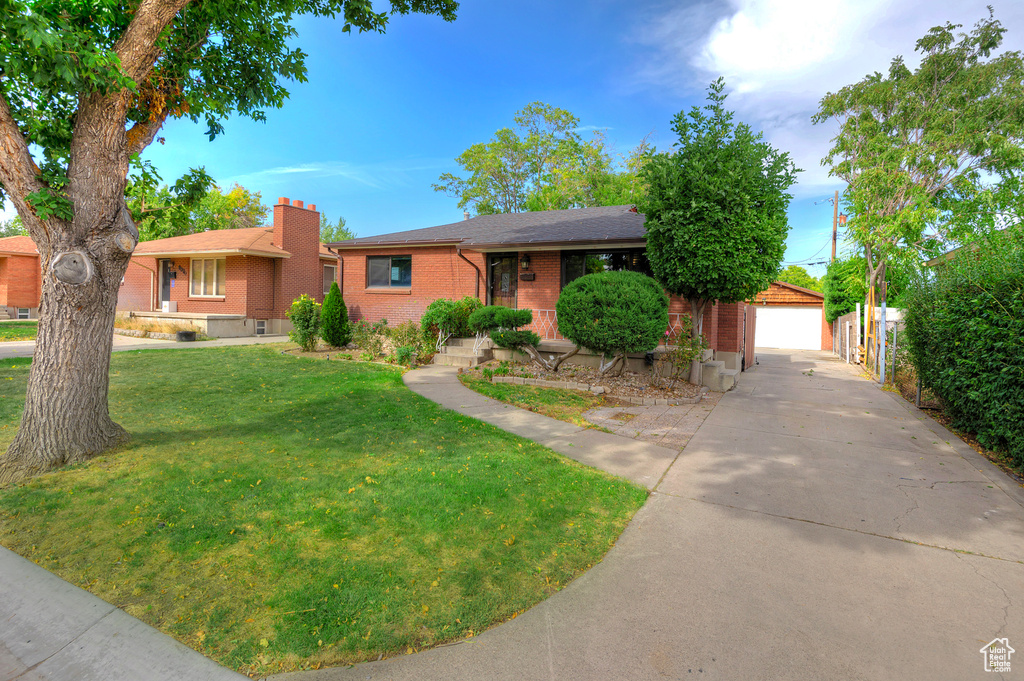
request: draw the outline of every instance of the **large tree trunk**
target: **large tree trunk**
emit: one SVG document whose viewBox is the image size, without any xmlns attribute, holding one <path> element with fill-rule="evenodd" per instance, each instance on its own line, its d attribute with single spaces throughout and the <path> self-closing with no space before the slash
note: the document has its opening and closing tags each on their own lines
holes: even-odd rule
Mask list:
<svg viewBox="0 0 1024 681">
<path fill-rule="evenodd" d="M 15 481 L 71 463 L 82 462 L 97 454 L 127 442 L 129 433 L 110 419 L 108 409 L 108 389 L 114 318 L 120 282 L 130 257 L 116 242 L 134 246 L 134 240 L 125 241 L 124 224 L 94 229 L 91 247 L 81 244 L 51 250 L 40 246 L 43 281 L 41 294 L 39 326 L 22 419 L 17 435 L 4 456 L 0 457 L 0 484 Z M 71 253 L 72 265 L 62 264 L 59 253 Z M 84 283 L 69 283 L 61 279 L 75 279 L 89 275 Z M 47 251 L 58 253 L 58 258 L 47 257 Z"/>
</svg>

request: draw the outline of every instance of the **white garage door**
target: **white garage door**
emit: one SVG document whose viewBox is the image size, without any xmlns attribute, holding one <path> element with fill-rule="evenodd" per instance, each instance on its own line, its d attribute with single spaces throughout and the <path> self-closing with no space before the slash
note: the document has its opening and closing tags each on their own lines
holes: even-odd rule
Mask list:
<svg viewBox="0 0 1024 681">
<path fill-rule="evenodd" d="M 821 350 L 822 311 L 821 307 L 768 307 L 762 306 L 756 308 L 755 344 L 757 347 L 795 349 Z"/>
</svg>

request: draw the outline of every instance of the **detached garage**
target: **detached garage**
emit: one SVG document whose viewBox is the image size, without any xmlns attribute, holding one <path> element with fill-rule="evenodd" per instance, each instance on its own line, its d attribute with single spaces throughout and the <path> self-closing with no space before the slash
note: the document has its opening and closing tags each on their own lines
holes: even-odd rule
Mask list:
<svg viewBox="0 0 1024 681">
<path fill-rule="evenodd" d="M 788 349 L 831 350 L 832 338 L 831 325 L 825 322 L 823 306 L 823 294 L 815 291 L 783 282 L 775 282 L 769 289 L 757 295 L 752 302 L 756 307 L 755 347 Z"/>
</svg>

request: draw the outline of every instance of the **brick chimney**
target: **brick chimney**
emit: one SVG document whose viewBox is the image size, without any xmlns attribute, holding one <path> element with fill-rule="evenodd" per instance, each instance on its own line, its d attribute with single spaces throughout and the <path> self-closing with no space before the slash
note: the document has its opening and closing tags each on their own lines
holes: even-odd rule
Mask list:
<svg viewBox="0 0 1024 681">
<path fill-rule="evenodd" d="M 278 303 L 283 306 L 281 312 L 289 306 L 292 300 L 305 293 L 322 300 L 322 270 L 319 259 L 320 243 L 319 239 L 320 215 L 312 204 L 306 209 L 302 200 L 290 200 L 286 197 L 280 197 L 274 207 L 272 244 L 290 253 L 290 258 L 281 260 L 276 268 L 276 285 L 282 296 Z"/>
<path fill-rule="evenodd" d="M 466 220 L 470 219 L 470 214 L 468 211 L 464 211 L 464 220 Z"/>
</svg>

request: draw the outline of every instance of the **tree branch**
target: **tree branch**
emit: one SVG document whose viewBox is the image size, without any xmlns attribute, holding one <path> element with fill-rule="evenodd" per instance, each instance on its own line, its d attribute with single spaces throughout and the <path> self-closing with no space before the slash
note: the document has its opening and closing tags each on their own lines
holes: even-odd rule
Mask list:
<svg viewBox="0 0 1024 681">
<path fill-rule="evenodd" d="M 36 240 L 36 234 L 48 238 L 48 234 L 42 221 L 38 219 L 26 199 L 29 194 L 47 188 L 39 178 L 39 169 L 32 157 L 25 139 L 12 115 L 5 97 L 0 92 L 0 182 L 20 215 L 25 226 Z"/>
<path fill-rule="evenodd" d="M 128 27 L 113 48 L 120 59 L 122 73 L 137 83 L 141 83 L 149 74 L 155 63 L 160 51 L 156 44 L 157 39 L 178 13 L 187 5 L 190 0 L 143 0 Z"/>
</svg>

